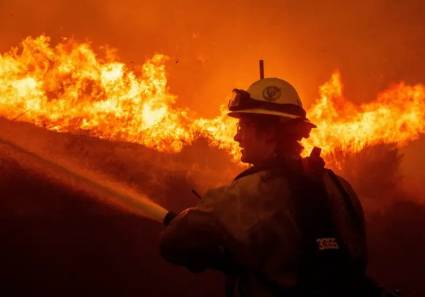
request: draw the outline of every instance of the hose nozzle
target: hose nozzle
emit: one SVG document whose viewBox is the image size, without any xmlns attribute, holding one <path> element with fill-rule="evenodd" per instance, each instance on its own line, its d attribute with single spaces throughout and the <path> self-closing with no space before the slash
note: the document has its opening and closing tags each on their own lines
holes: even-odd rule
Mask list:
<svg viewBox="0 0 425 297">
<path fill-rule="evenodd" d="M 165 216 L 163 220 L 163 224 L 166 226 L 168 226 L 171 222 L 177 215 L 177 214 L 171 211 L 169 211 Z"/>
</svg>

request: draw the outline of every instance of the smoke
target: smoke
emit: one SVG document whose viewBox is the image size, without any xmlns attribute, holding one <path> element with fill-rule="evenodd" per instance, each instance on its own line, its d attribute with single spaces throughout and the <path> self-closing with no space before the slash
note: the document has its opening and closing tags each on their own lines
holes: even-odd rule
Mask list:
<svg viewBox="0 0 425 297">
<path fill-rule="evenodd" d="M 391 84 L 405 81 L 409 84 L 422 83 L 425 76 L 425 62 L 423 58 L 425 5 L 421 0 L 397 1 L 322 1 L 313 3 L 309 1 L 276 0 L 260 1 L 211 1 L 201 5 L 193 0 L 184 0 L 174 4 L 164 0 L 156 1 L 143 1 L 129 0 L 123 3 L 110 0 L 74 1 L 23 1 L 2 0 L 0 4 L 0 51 L 4 52 L 28 36 L 39 36 L 42 32 L 56 39 L 63 36 L 92 41 L 96 46 L 109 45 L 117 49 L 125 62 L 142 64 L 145 59 L 158 52 L 171 56 L 169 68 L 172 93 L 178 95 L 181 104 L 199 112 L 203 115 L 215 115 L 217 106 L 223 103 L 234 87 L 245 88 L 258 77 L 257 60 L 264 57 L 266 64 L 266 76 L 283 77 L 296 86 L 305 102 L 310 103 L 316 98 L 318 85 L 324 82 L 335 69 L 339 68 L 347 81 L 346 92 L 350 98 L 366 101 Z"/>
<path fill-rule="evenodd" d="M 335 68 L 339 68 L 346 82 L 344 94 L 360 103 L 376 97 L 376 93 L 399 81 L 410 84 L 423 83 L 425 78 L 424 41 L 425 2 L 419 0 L 397 1 L 248 1 L 211 1 L 201 4 L 193 0 L 175 2 L 129 0 L 124 3 L 110 0 L 102 1 L 20 1 L 2 0 L 0 4 L 0 51 L 4 52 L 29 35 L 37 36 L 44 32 L 55 39 L 71 36 L 92 42 L 95 46 L 109 45 L 117 49 L 125 62 L 139 64 L 157 52 L 169 55 L 169 90 L 179 97 L 178 104 L 189 107 L 204 116 L 214 115 L 234 87 L 244 88 L 257 78 L 257 59 L 265 59 L 266 75 L 285 78 L 296 86 L 307 107 L 317 96 L 317 86 L 326 81 Z M 197 285 L 198 278 L 170 268 L 156 256 L 154 242 L 160 228 L 85 198 L 87 194 L 63 187 L 39 173 L 29 171 L 6 156 L 11 153 L 2 150 L 0 164 L 1 210 L 3 243 L 2 262 L 8 274 L 1 279 L 15 289 L 19 287 L 48 296 L 64 295 L 63 288 L 75 283 L 74 293 L 97 287 L 102 295 L 122 295 L 167 296 L 214 295 L 218 290 L 204 290 L 215 286 L 216 275 Z M 357 155 L 345 156 L 340 173 L 353 184 L 365 207 L 369 232 L 370 270 L 372 275 L 388 286 L 401 288 L 406 296 L 424 296 L 423 271 L 425 242 L 423 229 L 425 225 L 423 155 L 424 139 L 402 150 L 387 146 L 369 148 Z M 0 129 L 14 133 L 28 146 L 52 157 L 63 158 L 144 192 L 166 207 L 177 210 L 196 203 L 197 199 L 191 192 L 193 187 L 201 193 L 208 188 L 229 181 L 239 169 L 225 153 L 209 147 L 201 140 L 177 155 L 159 153 L 134 144 L 109 142 L 82 136 L 60 135 L 24 124 L 15 125 L 2 120 Z M 176 291 L 170 292 L 157 281 L 165 282 Z M 50 276 L 49 286 L 44 279 L 37 279 L 42 274 Z"/>
<path fill-rule="evenodd" d="M 422 296 L 425 292 L 425 287 L 422 281 L 425 270 L 422 265 L 416 265 L 425 261 L 423 251 L 425 247 L 425 238 L 423 230 L 425 226 L 425 201 L 423 192 L 415 189 L 407 189 L 406 178 L 403 174 L 402 163 L 404 156 L 394 145 L 381 145 L 366 148 L 358 154 L 343 157 L 341 165 L 340 174 L 350 181 L 359 196 L 364 209 L 367 223 L 369 258 L 369 275 L 388 288 L 397 288 L 401 290 L 403 296 Z"/>
<path fill-rule="evenodd" d="M 0 191 L 1 195 L 0 230 L 2 241 L 0 260 L 3 268 L 0 274 L 2 288 L 10 296 L 74 296 L 78 295 L 113 296 L 176 296 L 199 296 L 201 287 L 209 287 L 216 276 L 203 279 L 173 268 L 161 260 L 157 251 L 158 236 L 161 229 L 160 225 L 111 207 L 107 204 L 100 203 L 87 192 L 64 186 L 55 179 L 50 179 L 43 174 L 22 166 L 21 160 L 17 161 L 5 155 L 4 147 L 0 147 Z M 171 185 L 162 185 L 175 194 L 185 192 Z M 186 290 L 181 281 L 200 286 Z M 205 296 L 216 296 L 219 290 L 212 288 Z M 184 183 L 180 182 L 180 188 L 184 188 Z M 160 285 L 165 282 L 167 286 Z"/>
<path fill-rule="evenodd" d="M 57 277 L 57 273 L 80 271 L 81 276 L 70 279 L 83 289 L 101 287 L 102 292 L 119 292 L 129 284 L 144 283 L 132 292 L 126 292 L 126 297 L 152 291 L 151 296 L 167 296 L 167 289 L 154 286 L 163 278 L 176 290 L 182 290 L 180 296 L 196 296 L 202 288 L 214 288 L 208 296 L 215 296 L 220 293 L 217 275 L 212 274 L 204 278 L 202 283 L 195 285 L 199 278 L 167 266 L 156 253 L 156 241 L 161 228 L 132 215 L 98 202 L 90 197 L 90 193 L 68 186 L 57 179 L 51 179 L 40 169 L 28 167 L 10 151 L 2 147 L 0 165 L 1 217 L 4 223 L 0 231 L 9 236 L 8 243 L 2 250 L 18 262 L 30 266 L 29 271 L 18 277 L 13 261 L 6 265 L 11 274 L 7 276 L 13 289 L 20 287 L 24 290 L 31 288 L 38 292 L 48 289 L 56 292 L 69 284 L 69 279 Z M 201 140 L 178 154 L 161 153 L 133 144 L 106 141 L 77 135 L 55 133 L 23 123 L 13 123 L 2 119 L 0 129 L 32 150 L 82 166 L 147 194 L 160 204 L 177 211 L 196 203 L 198 198 L 192 194 L 192 189 L 202 192 L 208 188 L 229 182 L 240 168 L 223 152 L 211 147 Z M 425 291 L 421 280 L 425 272 L 421 264 L 425 259 L 422 252 L 425 247 L 425 239 L 423 234 L 425 207 L 420 193 L 409 192 L 405 190 L 401 168 L 403 156 L 393 145 L 368 147 L 359 154 L 341 157 L 339 173 L 348 179 L 358 193 L 364 207 L 367 220 L 370 264 L 369 273 L 381 283 L 391 288 L 399 288 L 408 296 L 421 296 Z M 36 252 L 40 244 L 47 254 L 54 253 L 62 262 L 70 254 L 78 260 L 75 264 L 61 263 L 58 268 L 50 260 L 43 271 L 57 282 L 57 287 L 39 284 L 34 289 L 30 284 L 37 274 L 33 265 L 42 260 Z M 130 269 L 126 280 L 119 279 L 106 285 L 94 277 L 108 277 L 122 273 Z M 148 270 L 151 274 L 151 284 L 137 278 L 139 270 Z M 28 228 L 20 238 L 9 237 L 17 228 Z M 112 265 L 109 274 L 101 272 L 104 260 Z M 113 258 L 123 253 L 128 253 L 121 262 L 113 264 Z M 86 263 L 80 262 L 98 253 L 103 260 L 91 260 Z M 82 234 L 72 235 L 75 228 L 85 228 Z M 21 247 L 26 240 L 32 240 L 27 250 Z M 89 246 L 95 249 L 87 255 L 81 254 Z M 190 282 L 190 290 L 181 285 L 182 280 Z M 26 284 L 17 287 L 16 282 L 23 277 Z M 88 284 L 84 280 L 89 274 L 93 275 Z M 123 234 L 131 239 L 122 241 Z M 57 246 L 57 240 L 67 244 Z M 171 272 L 179 274 L 170 279 Z M 52 228 L 49 224 L 57 225 L 58 230 Z M 106 230 L 97 224 L 105 225 Z"/>
<path fill-rule="evenodd" d="M 40 156 L 47 156 L 46 159 L 56 161 L 86 176 L 93 176 L 100 179 L 100 183 L 115 184 L 111 181 L 125 185 L 127 192 L 133 190 L 146 194 L 161 205 L 173 208 L 181 208 L 194 203 L 192 189 L 202 193 L 207 189 L 228 182 L 236 173 L 240 169 L 239 165 L 235 164 L 227 153 L 209 148 L 207 140 L 200 139 L 192 146 L 186 148 L 178 154 L 167 154 L 135 144 L 123 142 L 112 142 L 84 136 L 51 132 L 44 129 L 35 127 L 29 124 L 12 122 L 4 119 L 0 119 L 1 137 Z M 43 162 L 39 164 L 26 160 L 25 155 L 18 155 L 5 145 L 2 150 L 4 155 L 17 159 L 23 167 L 54 179 L 66 187 L 75 187 L 74 182 L 66 182 L 70 179 L 53 176 L 61 172 L 47 168 L 43 168 Z M 186 185 L 183 197 L 172 197 L 173 193 L 163 192 L 166 188 L 174 186 L 181 187 L 182 183 Z M 182 205 L 177 204 L 186 200 L 191 201 Z M 216 172 L 222 173 L 218 176 Z"/>
<path fill-rule="evenodd" d="M 0 271 L 1 285 L 13 296 L 33 296 L 41 294 L 45 296 L 73 296 L 83 293 L 100 296 L 120 295 L 125 296 L 195 296 L 216 296 L 222 291 L 216 273 L 201 279 L 165 263 L 159 256 L 157 244 L 161 226 L 122 210 L 103 203 L 91 196 L 91 191 L 82 191 L 57 177 L 53 177 L 41 166 L 35 166 L 6 146 L 0 145 L 0 230 L 4 243 L 0 249 L 4 270 Z M 200 191 L 233 175 L 226 168 L 231 162 L 231 158 L 222 152 L 209 148 L 206 141 L 201 140 L 177 155 L 160 153 L 134 144 L 109 142 L 82 136 L 55 133 L 23 123 L 15 123 L 5 120 L 0 120 L 0 129 L 2 136 L 8 136 L 29 150 L 50 158 L 63 160 L 107 177 L 147 194 L 160 204 L 177 211 L 196 203 L 198 199 L 192 193 L 192 187 Z M 205 288 L 211 288 L 207 293 L 202 293 Z M 189 290 L 185 285 L 186 281 L 191 285 Z M 42 275 L 48 282 L 38 279 Z M 159 285 L 165 282 L 167 286 Z"/>
<path fill-rule="evenodd" d="M 215 116 L 219 111 L 217 107 L 226 102 L 233 88 L 245 88 L 258 77 L 257 62 L 259 58 L 265 59 L 266 75 L 285 78 L 295 85 L 306 105 L 311 105 L 318 96 L 317 86 L 323 84 L 335 69 L 339 69 L 345 82 L 344 94 L 356 103 L 373 100 L 377 93 L 402 80 L 408 84 L 423 83 L 425 76 L 425 62 L 423 58 L 425 5 L 423 1 L 413 0 L 400 2 L 379 0 L 369 1 L 322 1 L 315 3 L 308 1 L 277 0 L 259 1 L 214 1 L 200 5 L 194 0 L 184 0 L 173 4 L 163 0 L 152 2 L 129 0 L 123 3 L 110 0 L 74 1 L 20 1 L 2 0 L 0 4 L 0 52 L 5 52 L 28 36 L 38 36 L 43 33 L 52 37 L 55 44 L 61 37 L 73 37 L 91 42 L 96 47 L 106 45 L 116 48 L 121 60 L 128 64 L 141 65 L 147 58 L 158 52 L 171 56 L 167 66 L 170 92 L 178 97 L 177 104 L 198 112 L 200 116 Z M 409 181 L 409 186 L 423 189 L 421 180 L 418 176 L 425 177 L 416 164 L 423 164 L 422 153 L 425 142 L 422 138 L 416 147 L 411 147 L 401 166 Z M 406 167 L 405 160 L 414 165 Z"/>
<path fill-rule="evenodd" d="M 400 171 L 400 166 L 402 157 L 397 148 L 393 145 L 379 145 L 381 146 L 368 147 L 359 153 L 351 156 L 346 156 L 343 160 L 341 175 L 351 182 L 359 195 L 362 199 L 363 204 L 367 204 L 368 210 L 384 210 L 398 199 L 402 199 L 406 196 L 402 190 L 403 178 Z"/>
</svg>

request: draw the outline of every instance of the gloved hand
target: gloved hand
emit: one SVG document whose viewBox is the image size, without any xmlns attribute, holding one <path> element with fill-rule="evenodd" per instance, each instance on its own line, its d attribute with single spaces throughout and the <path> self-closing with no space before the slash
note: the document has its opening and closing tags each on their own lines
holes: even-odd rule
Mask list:
<svg viewBox="0 0 425 297">
<path fill-rule="evenodd" d="M 163 223 L 166 227 L 167 226 L 171 223 L 171 221 L 178 215 L 172 211 L 169 211 L 164 218 Z"/>
<path fill-rule="evenodd" d="M 162 234 L 160 244 L 160 251 L 162 256 L 169 262 L 187 267 L 191 272 L 200 272 L 209 268 L 223 271 L 231 269 L 231 264 L 230 257 L 226 248 L 226 232 L 214 218 L 211 214 L 199 210 L 195 208 L 191 208 L 183 211 L 177 215 L 175 213 L 169 212 L 164 219 L 164 225 L 167 226 Z"/>
</svg>

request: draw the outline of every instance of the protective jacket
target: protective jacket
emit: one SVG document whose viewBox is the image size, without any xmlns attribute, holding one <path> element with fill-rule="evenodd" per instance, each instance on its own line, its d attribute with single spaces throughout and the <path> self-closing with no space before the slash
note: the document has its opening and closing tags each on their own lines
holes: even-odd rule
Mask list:
<svg viewBox="0 0 425 297">
<path fill-rule="evenodd" d="M 178 214 L 163 232 L 160 244 L 161 252 L 164 258 L 173 263 L 186 266 L 192 271 L 202 271 L 206 269 L 218 269 L 228 274 L 227 296 L 358 296 L 357 291 L 364 279 L 366 264 L 366 245 L 364 219 L 362 209 L 357 197 L 348 182 L 327 169 L 311 170 L 301 158 L 295 159 L 277 160 L 261 166 L 253 167 L 240 174 L 230 185 L 211 190 L 204 196 L 197 206 L 185 210 Z"/>
</svg>

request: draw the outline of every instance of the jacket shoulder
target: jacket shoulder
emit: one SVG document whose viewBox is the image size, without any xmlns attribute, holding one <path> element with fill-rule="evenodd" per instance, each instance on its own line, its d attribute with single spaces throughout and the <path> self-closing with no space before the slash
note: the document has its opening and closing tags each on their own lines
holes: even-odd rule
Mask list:
<svg viewBox="0 0 425 297">
<path fill-rule="evenodd" d="M 351 202 L 355 208 L 359 213 L 360 211 L 363 217 L 363 211 L 359 198 L 357 194 L 350 183 L 344 178 L 342 176 L 336 175 L 335 175 L 343 189 L 347 193 L 349 197 Z"/>
<path fill-rule="evenodd" d="M 345 216 L 358 226 L 356 227 L 362 230 L 360 231 L 365 233 L 365 218 L 363 209 L 360 201 L 358 196 L 349 182 L 344 178 L 340 176 L 332 173 L 326 175 L 325 180 L 325 184 L 333 205 L 336 209 L 338 214 Z"/>
<path fill-rule="evenodd" d="M 233 198 L 241 196 L 245 197 L 250 196 L 255 196 L 267 194 L 271 192 L 276 186 L 276 182 L 269 178 L 269 171 L 263 170 L 247 175 L 240 176 L 232 181 L 229 185 L 224 186 L 209 190 L 203 197 L 202 202 L 215 201 L 227 198 Z M 282 181 L 277 181 L 281 184 L 282 184 Z"/>
</svg>

